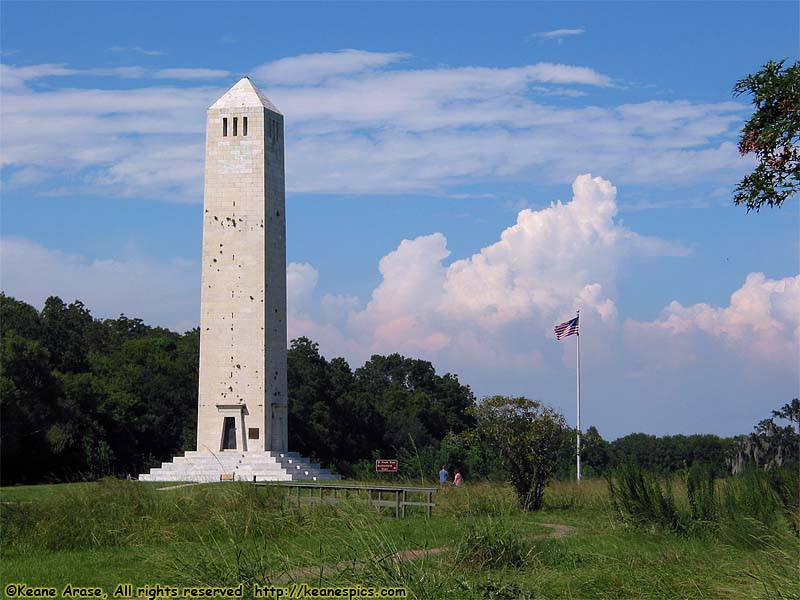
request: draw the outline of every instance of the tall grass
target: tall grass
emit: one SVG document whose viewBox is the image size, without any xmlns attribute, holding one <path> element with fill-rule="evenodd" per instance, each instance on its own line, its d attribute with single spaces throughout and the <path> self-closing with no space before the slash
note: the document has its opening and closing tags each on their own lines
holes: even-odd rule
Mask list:
<svg viewBox="0 0 800 600">
<path fill-rule="evenodd" d="M 21 551 L 82 549 L 133 546 L 168 540 L 197 540 L 201 534 L 241 537 L 257 532 L 264 535 L 300 518 L 289 508 L 284 491 L 274 488 L 260 488 L 239 484 L 199 486 L 186 493 L 182 490 L 166 493 L 138 483 L 106 478 L 92 485 L 70 488 L 60 494 L 43 497 L 35 502 L 7 502 L 0 512 L 0 541 L 5 548 Z"/>
<path fill-rule="evenodd" d="M 436 495 L 436 515 L 464 519 L 470 519 L 478 517 L 498 517 L 522 514 L 517 498 L 510 485 L 482 482 L 480 483 L 472 483 L 459 488 L 443 488 Z"/>
<path fill-rule="evenodd" d="M 710 523 L 717 520 L 718 514 L 717 501 L 715 487 L 715 478 L 712 470 L 706 466 L 695 462 L 686 474 L 686 490 L 690 513 L 689 517 L 694 524 Z"/>
<path fill-rule="evenodd" d="M 401 586 L 407 589 L 410 597 L 423 599 L 439 597 L 439 592 L 448 580 L 447 572 L 443 568 L 441 555 L 423 549 L 414 555 L 415 559 L 401 551 L 395 538 L 379 527 L 354 527 L 351 522 L 347 532 L 340 530 L 333 531 L 332 535 L 337 536 L 348 550 L 350 559 L 344 568 L 335 568 L 326 572 L 320 571 L 319 581 L 334 585 L 362 585 L 367 582 L 374 587 L 388 587 Z"/>
<path fill-rule="evenodd" d="M 719 523 L 720 539 L 726 543 L 739 547 L 768 547 L 776 536 L 780 536 L 785 528 L 791 529 L 796 538 L 798 532 L 797 526 L 800 509 L 795 495 L 786 486 L 797 486 L 797 475 L 789 472 L 778 473 L 750 470 L 738 476 L 726 480 L 721 489 L 719 507 Z"/>
<path fill-rule="evenodd" d="M 257 535 L 238 536 L 239 521 L 234 520 L 205 534 L 200 548 L 193 547 L 172 557 L 172 564 L 181 579 L 198 583 L 225 585 L 260 583 L 285 583 L 294 579 L 310 580 L 319 585 L 362 585 L 366 582 L 375 587 L 402 586 L 407 588 L 411 598 L 435 598 L 454 593 L 458 598 L 469 592 L 475 597 L 499 597 L 519 590 L 499 583 L 476 586 L 464 579 L 454 578 L 451 564 L 460 564 L 469 570 L 521 568 L 525 566 L 534 548 L 532 540 L 520 531 L 514 519 L 522 515 L 511 487 L 485 484 L 472 484 L 461 489 L 445 489 L 437 495 L 436 514 L 451 522 L 459 530 L 458 542 L 446 553 L 439 548 L 417 548 L 413 553 L 403 552 L 400 538 L 383 525 L 400 522 L 382 519 L 379 512 L 365 500 L 355 498 L 335 504 L 308 504 L 299 509 L 292 505 L 288 511 L 296 521 L 293 530 L 306 533 L 308 537 L 325 538 L 329 551 L 287 541 L 281 553 L 276 555 L 274 540 L 267 541 Z M 417 527 L 428 522 L 412 516 L 408 523 Z"/>
<path fill-rule="evenodd" d="M 455 554 L 455 562 L 459 564 L 465 564 L 482 569 L 505 568 L 519 568 L 525 565 L 533 553 L 534 548 L 532 540 L 524 536 L 518 527 L 506 520 L 489 518 L 479 520 L 469 525 L 456 547 Z"/>
<path fill-rule="evenodd" d="M 149 557 L 142 574 L 143 584 L 156 564 L 152 579 L 201 584 L 274 583 L 302 580 L 318 585 L 406 586 L 411 598 L 459 598 L 694 597 L 797 597 L 798 538 L 790 523 L 797 508 L 791 474 L 755 474 L 753 483 L 745 477 L 713 481 L 699 468 L 669 482 L 644 474 L 628 477 L 641 505 L 649 497 L 656 506 L 638 511 L 640 527 L 619 527 L 615 514 L 631 522 L 620 503 L 612 504 L 607 481 L 553 482 L 546 492 L 544 510 L 539 516 L 521 512 L 509 485 L 474 483 L 436 493 L 434 518 L 385 519 L 362 498 L 332 505 L 326 502 L 297 505 L 283 489 L 235 484 L 213 484 L 159 492 L 149 485 L 118 481 L 103 481 L 27 501 L 3 503 L 0 536 L 9 577 L 26 562 L 58 566 L 63 558 L 95 563 L 89 568 L 114 569 L 103 562 L 124 544 L 142 547 L 119 555 Z M 576 534 L 563 539 L 543 539 L 529 527 L 539 520 L 577 526 Z M 665 504 L 690 525 L 678 535 L 660 518 Z M 44 549 L 80 548 L 80 552 L 40 552 Z M 655 513 L 657 524 L 641 516 Z"/>
<path fill-rule="evenodd" d="M 295 578 L 292 573 L 304 565 L 323 564 L 351 559 L 358 555 L 359 548 L 353 544 L 364 530 L 375 529 L 380 520 L 380 514 L 363 499 L 354 498 L 334 504 L 325 503 L 297 506 L 291 503 L 285 505 L 280 510 L 267 513 L 267 518 L 272 524 L 270 528 L 256 527 L 243 533 L 241 520 L 229 512 L 218 514 L 218 527 L 198 529 L 197 539 L 200 543 L 164 557 L 182 579 L 198 584 L 233 585 L 244 582 L 247 587 L 254 583 L 276 583 L 275 578 L 290 580 Z M 324 537 L 337 536 L 341 538 L 337 553 L 334 557 L 325 556 L 322 548 L 310 548 L 288 539 L 280 546 L 275 543 L 285 531 L 304 533 L 308 536 Z"/>
<path fill-rule="evenodd" d="M 761 554 L 762 560 L 752 563 L 746 571 L 747 576 L 757 582 L 765 598 L 773 598 L 781 600 L 800 600 L 800 585 L 798 585 L 798 577 L 800 570 L 798 566 L 799 553 L 797 536 L 785 530 L 771 533 L 762 543 L 763 550 Z"/>
<path fill-rule="evenodd" d="M 662 480 L 652 473 L 643 470 L 635 465 L 622 465 L 607 480 L 614 510 L 624 519 L 639 525 L 654 525 L 677 531 L 685 531 L 688 526 L 688 520 L 677 504 L 673 493 L 671 479 Z"/>
<path fill-rule="evenodd" d="M 634 465 L 627 465 L 620 468 L 608 478 L 613 508 L 623 520 L 639 525 L 655 526 L 685 534 L 699 535 L 713 533 L 723 542 L 739 547 L 762 547 L 769 544 L 776 534 L 789 530 L 798 533 L 800 506 L 797 474 L 790 469 L 752 470 L 717 483 L 710 470 L 704 466 L 694 465 L 687 471 L 681 489 L 685 491 L 685 498 L 676 498 L 670 478 L 661 478 Z"/>
<path fill-rule="evenodd" d="M 545 509 L 570 511 L 574 510 L 607 511 L 610 505 L 609 493 L 607 481 L 603 479 L 584 479 L 580 483 L 573 481 L 552 481 L 545 492 L 543 505 Z"/>
</svg>

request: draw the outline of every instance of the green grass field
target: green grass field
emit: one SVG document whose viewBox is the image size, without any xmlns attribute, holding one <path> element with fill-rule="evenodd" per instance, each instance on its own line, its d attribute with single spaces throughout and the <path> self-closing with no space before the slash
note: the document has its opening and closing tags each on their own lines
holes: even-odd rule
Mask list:
<svg viewBox="0 0 800 600">
<path fill-rule="evenodd" d="M 654 527 L 633 526 L 621 520 L 612 507 L 605 480 L 552 484 L 547 491 L 544 510 L 533 513 L 519 511 L 510 488 L 501 484 L 480 483 L 436 492 L 433 518 L 421 514 L 398 520 L 380 514 L 363 501 L 296 505 L 283 490 L 235 483 L 213 484 L 158 491 L 159 484 L 105 480 L 100 482 L 0 489 L 2 588 L 13 582 L 60 587 L 67 583 L 102 586 L 110 594 L 116 584 L 230 585 L 304 580 L 314 585 L 406 586 L 413 598 L 798 598 L 798 537 L 786 520 L 765 528 L 754 522 L 744 544 L 712 534 L 684 535 Z M 402 551 L 428 549 L 412 556 Z"/>
</svg>

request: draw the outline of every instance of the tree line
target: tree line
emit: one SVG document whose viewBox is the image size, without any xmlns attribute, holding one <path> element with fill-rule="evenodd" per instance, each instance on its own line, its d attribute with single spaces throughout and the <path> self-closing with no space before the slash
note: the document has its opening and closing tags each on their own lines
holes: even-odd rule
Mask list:
<svg viewBox="0 0 800 600">
<path fill-rule="evenodd" d="M 95 319 L 80 300 L 67 304 L 57 297 L 48 297 L 41 311 L 0 292 L 0 478 L 3 484 L 89 479 L 110 475 L 137 474 L 195 447 L 199 345 L 199 329 L 181 334 L 148 325 L 137 318 Z M 505 452 L 493 414 L 517 416 L 528 414 L 551 419 L 541 433 L 549 440 L 547 474 L 563 478 L 574 476 L 574 434 L 558 416 L 531 400 L 494 397 L 478 402 L 470 388 L 454 374 L 438 375 L 430 362 L 396 355 L 375 355 L 355 370 L 341 356 L 327 361 L 314 342 L 304 337 L 292 341 L 288 350 L 289 448 L 335 469 L 347 477 L 374 477 L 374 458 L 400 458 L 400 478 L 433 477 L 443 463 L 460 469 L 467 479 L 508 479 L 513 451 Z M 700 460 L 722 476 L 740 440 L 707 434 L 657 437 L 637 432 L 609 442 L 592 426 L 583 434 L 583 462 L 586 475 L 603 475 L 621 463 L 634 462 L 647 469 L 670 473 Z"/>
</svg>

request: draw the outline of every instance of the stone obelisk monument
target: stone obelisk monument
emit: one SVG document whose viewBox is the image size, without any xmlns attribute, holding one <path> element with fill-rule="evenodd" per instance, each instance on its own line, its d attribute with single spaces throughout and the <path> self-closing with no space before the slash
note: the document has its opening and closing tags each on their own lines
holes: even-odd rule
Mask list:
<svg viewBox="0 0 800 600">
<path fill-rule="evenodd" d="M 283 115 L 247 78 L 243 78 L 207 110 L 201 310 L 201 338 L 197 446 L 198 450 L 287 450 L 285 200 Z"/>
<path fill-rule="evenodd" d="M 287 376 L 285 195 L 283 114 L 245 76 L 211 106 L 207 113 L 203 231 L 200 351 L 197 448 L 141 477 L 145 481 L 183 481 L 333 479 L 339 477 L 287 450 Z"/>
</svg>

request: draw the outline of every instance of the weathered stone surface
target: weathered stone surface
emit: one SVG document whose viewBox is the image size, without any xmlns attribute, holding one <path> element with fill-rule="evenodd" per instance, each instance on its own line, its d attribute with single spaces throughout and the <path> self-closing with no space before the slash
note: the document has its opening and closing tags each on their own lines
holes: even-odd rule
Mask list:
<svg viewBox="0 0 800 600">
<path fill-rule="evenodd" d="M 197 449 L 216 452 L 233 444 L 223 444 L 225 417 L 233 418 L 235 425 L 235 449 L 241 451 L 287 451 L 285 220 L 283 117 L 268 99 L 246 77 L 235 85 L 207 111 L 201 311 L 201 343 Z"/>
<path fill-rule="evenodd" d="M 286 362 L 286 289 L 285 192 L 283 115 L 245 76 L 207 110 L 203 229 L 200 362 L 197 438 L 197 452 L 186 454 L 142 477 L 147 480 L 168 481 L 218 481 L 220 475 L 235 472 L 246 480 L 329 479 L 334 476 L 287 451 L 288 404 Z"/>
</svg>

